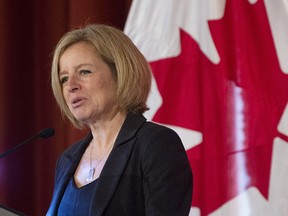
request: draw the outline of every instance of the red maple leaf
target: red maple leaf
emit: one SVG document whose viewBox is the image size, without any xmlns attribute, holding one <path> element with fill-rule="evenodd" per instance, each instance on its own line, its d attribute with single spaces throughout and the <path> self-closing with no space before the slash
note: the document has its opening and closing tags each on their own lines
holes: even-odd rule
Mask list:
<svg viewBox="0 0 288 216">
<path fill-rule="evenodd" d="M 194 186 L 193 205 L 201 208 L 201 215 L 207 215 L 232 198 L 252 186 L 256 187 L 266 198 L 268 192 L 272 147 L 272 140 L 279 135 L 277 131 L 277 125 L 288 100 L 288 78 L 280 69 L 263 0 L 252 5 L 247 1 L 227 1 L 225 12 L 223 19 L 209 23 L 210 29 L 221 60 L 219 64 L 215 65 L 202 53 L 196 41 L 188 34 L 184 30 L 180 30 L 182 51 L 179 56 L 150 63 L 163 101 L 162 105 L 153 118 L 154 121 L 198 131 L 203 132 L 203 143 L 187 152 L 194 175 Z M 243 136 L 243 140 L 238 145 L 236 110 L 235 89 L 241 90 L 238 95 L 243 103 L 242 118 L 243 127 L 240 132 Z M 244 171 L 238 168 L 244 166 Z"/>
</svg>

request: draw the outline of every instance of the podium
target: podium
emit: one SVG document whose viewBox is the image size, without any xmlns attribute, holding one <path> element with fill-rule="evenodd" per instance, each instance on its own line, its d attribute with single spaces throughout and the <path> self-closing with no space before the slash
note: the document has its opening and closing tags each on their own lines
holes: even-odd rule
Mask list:
<svg viewBox="0 0 288 216">
<path fill-rule="evenodd" d="M 7 207 L 0 205 L 0 216 L 28 216 L 22 213 Z"/>
</svg>

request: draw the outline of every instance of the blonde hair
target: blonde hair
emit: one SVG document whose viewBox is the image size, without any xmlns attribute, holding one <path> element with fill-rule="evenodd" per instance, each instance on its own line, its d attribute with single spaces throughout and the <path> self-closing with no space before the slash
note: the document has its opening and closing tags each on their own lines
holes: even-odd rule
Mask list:
<svg viewBox="0 0 288 216">
<path fill-rule="evenodd" d="M 116 85 L 116 102 L 118 111 L 129 113 L 127 112 L 142 113 L 149 109 L 148 108 L 146 103 L 150 89 L 151 83 L 151 70 L 148 62 L 142 54 L 133 43 L 122 31 L 111 26 L 101 24 L 88 25 L 85 27 L 76 29 L 66 33 L 59 41 L 54 52 L 51 71 L 52 89 L 56 100 L 62 112 L 71 122 L 76 128 L 82 128 L 83 124 L 74 118 L 67 105 L 63 96 L 62 87 L 59 77 L 59 59 L 68 47 L 79 42 L 87 42 L 94 46 L 100 57 L 111 69 Z"/>
</svg>

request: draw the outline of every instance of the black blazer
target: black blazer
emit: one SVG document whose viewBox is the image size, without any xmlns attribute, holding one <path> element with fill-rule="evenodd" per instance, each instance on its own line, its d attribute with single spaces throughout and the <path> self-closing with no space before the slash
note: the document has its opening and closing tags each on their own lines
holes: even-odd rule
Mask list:
<svg viewBox="0 0 288 216">
<path fill-rule="evenodd" d="M 135 216 L 154 216 L 158 215 L 169 216 L 188 216 L 191 205 L 193 180 L 190 165 L 183 145 L 178 135 L 171 129 L 156 124 L 151 122 L 147 122 L 144 116 L 133 114 L 128 114 L 116 140 L 113 148 L 105 164 L 98 180 L 97 186 L 94 190 L 89 216 L 120 216 L 124 215 Z M 70 178 L 73 177 L 75 171 L 84 152 L 92 138 L 91 132 L 82 140 L 69 147 L 60 157 L 57 163 L 55 181 L 55 185 L 53 197 L 48 211 L 46 216 L 53 216 L 57 215 L 58 208 L 65 190 Z"/>
</svg>

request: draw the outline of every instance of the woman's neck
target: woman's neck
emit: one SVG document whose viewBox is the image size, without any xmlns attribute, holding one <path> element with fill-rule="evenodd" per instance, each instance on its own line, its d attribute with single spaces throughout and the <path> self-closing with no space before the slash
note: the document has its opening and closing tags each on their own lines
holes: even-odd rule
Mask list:
<svg viewBox="0 0 288 216">
<path fill-rule="evenodd" d="M 108 146 L 113 145 L 120 130 L 125 120 L 126 116 L 126 114 L 119 112 L 112 117 L 107 120 L 102 122 L 98 122 L 94 124 L 90 125 L 90 127 L 93 137 L 91 144 L 99 150 L 104 149 Z"/>
</svg>

